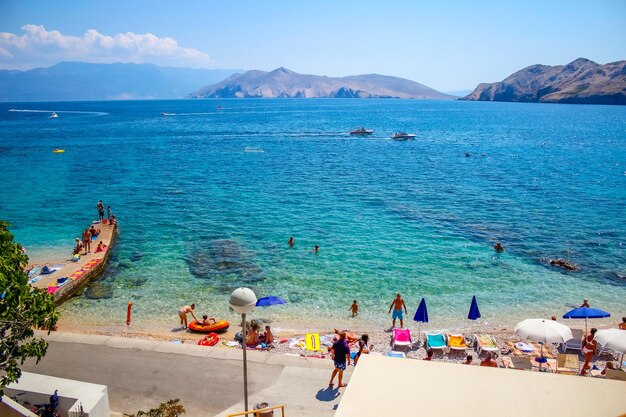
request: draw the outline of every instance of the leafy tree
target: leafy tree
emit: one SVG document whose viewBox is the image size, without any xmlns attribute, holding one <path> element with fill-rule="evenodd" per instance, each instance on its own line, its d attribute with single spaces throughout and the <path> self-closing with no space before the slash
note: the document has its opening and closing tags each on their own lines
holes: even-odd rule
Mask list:
<svg viewBox="0 0 626 417">
<path fill-rule="evenodd" d="M 152 409 L 148 411 L 140 411 L 136 414 L 129 416 L 130 417 L 178 417 L 186 412 L 185 411 L 184 407 L 179 403 L 179 399 L 173 399 L 175 400 L 170 400 L 166 403 L 161 403 L 158 408 Z"/>
<path fill-rule="evenodd" d="M 28 283 L 28 278 L 24 270 L 28 263 L 28 258 L 23 252 L 23 248 L 13 240 L 13 236 L 8 230 L 9 223 L 0 220 L 0 397 L 3 393 L 5 386 L 18 380 L 21 375 L 20 367 L 28 357 L 37 357 L 37 362 L 45 355 L 48 344 L 44 339 L 35 339 L 33 329 L 43 327 L 52 330 L 58 319 L 58 314 L 53 296 L 43 291 L 32 288 Z"/>
</svg>

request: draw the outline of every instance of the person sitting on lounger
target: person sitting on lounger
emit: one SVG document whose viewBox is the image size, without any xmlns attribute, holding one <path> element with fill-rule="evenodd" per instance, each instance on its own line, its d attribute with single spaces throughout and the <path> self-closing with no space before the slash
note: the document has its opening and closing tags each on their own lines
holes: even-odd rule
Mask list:
<svg viewBox="0 0 626 417">
<path fill-rule="evenodd" d="M 481 361 L 480 366 L 491 367 L 495 367 L 497 368 L 498 366 L 496 361 L 492 359 L 492 355 L 491 352 L 487 352 L 487 354 L 484 360 Z"/>
<path fill-rule="evenodd" d="M 216 321 L 213 317 L 209 318 L 208 315 L 203 315 L 203 319 L 201 323 L 203 325 L 208 325 L 215 324 Z"/>
<path fill-rule="evenodd" d="M 615 368 L 613 362 L 609 361 L 607 362 L 606 363 L 605 368 L 601 371 L 601 375 L 606 375 L 606 373 L 607 369 L 614 370 Z"/>
<path fill-rule="evenodd" d="M 466 361 L 462 363 L 465 365 L 472 365 L 473 361 L 473 356 L 471 355 L 467 355 L 466 357 Z"/>
<path fill-rule="evenodd" d="M 626 330 L 626 317 L 623 317 L 622 320 L 622 322 L 618 324 L 618 328 L 622 330 Z"/>
</svg>

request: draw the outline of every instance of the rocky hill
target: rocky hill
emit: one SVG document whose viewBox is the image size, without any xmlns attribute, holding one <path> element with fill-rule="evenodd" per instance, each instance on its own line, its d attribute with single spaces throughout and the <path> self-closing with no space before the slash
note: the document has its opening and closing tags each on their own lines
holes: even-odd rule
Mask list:
<svg viewBox="0 0 626 417">
<path fill-rule="evenodd" d="M 162 67 L 151 64 L 133 64 L 129 63 L 99 64 L 76 62 L 62 62 L 47 68 L 38 68 L 26 71 L 8 70 L 0 70 L 0 101 L 55 100 L 139 99 L 164 98 L 180 98 L 202 85 L 219 81 L 232 74 L 236 70 L 221 70 Z"/>
<path fill-rule="evenodd" d="M 464 100 L 529 102 L 571 103 L 586 104 L 626 104 L 626 61 L 620 61 L 601 65 L 587 59 L 580 58 L 564 66 L 533 65 L 516 72 L 500 82 L 479 84 L 473 92 L 461 99 Z"/>
<path fill-rule="evenodd" d="M 192 98 L 402 98 L 425 99 L 453 99 L 454 97 L 437 91 L 424 85 L 405 79 L 374 74 L 351 76 L 337 78 L 333 77 L 300 74 L 281 67 L 270 72 L 255 70 L 248 71 L 242 74 L 235 74 L 219 83 L 204 87 L 188 96 Z"/>
</svg>

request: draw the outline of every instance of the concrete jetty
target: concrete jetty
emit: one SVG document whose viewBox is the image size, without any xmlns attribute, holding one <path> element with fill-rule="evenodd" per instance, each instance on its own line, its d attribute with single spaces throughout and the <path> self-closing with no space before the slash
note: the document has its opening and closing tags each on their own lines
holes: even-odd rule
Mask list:
<svg viewBox="0 0 626 417">
<path fill-rule="evenodd" d="M 45 290 L 54 296 L 57 304 L 64 302 L 79 290 L 85 286 L 92 280 L 103 272 L 106 266 L 115 237 L 117 225 L 105 224 L 99 222 L 93 224 L 96 229 L 100 229 L 100 234 L 91 242 L 91 252 L 84 255 L 81 253 L 80 259 L 75 262 L 71 261 L 66 261 L 60 268 L 49 274 L 41 274 L 40 270 L 35 274 L 29 275 L 29 282 L 33 287 Z M 96 253 L 95 250 L 100 240 L 107 247 L 105 251 Z M 68 258 L 71 258 L 71 249 L 68 249 Z"/>
</svg>

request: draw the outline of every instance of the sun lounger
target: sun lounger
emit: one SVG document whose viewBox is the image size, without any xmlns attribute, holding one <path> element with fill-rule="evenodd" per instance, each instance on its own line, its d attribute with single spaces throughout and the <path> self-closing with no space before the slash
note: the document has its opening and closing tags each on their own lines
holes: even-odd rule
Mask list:
<svg viewBox="0 0 626 417">
<path fill-rule="evenodd" d="M 578 355 L 568 354 L 563 354 L 559 353 L 557 356 L 557 365 L 556 372 L 566 374 L 578 374 L 580 371 L 580 364 L 578 359 Z"/>
<path fill-rule="evenodd" d="M 521 357 L 511 356 L 510 358 L 513 365 L 515 369 L 528 370 L 532 370 L 533 366 L 531 362 L 531 359 L 527 357 Z"/>
<path fill-rule="evenodd" d="M 403 352 L 391 351 L 387 353 L 387 356 L 391 357 L 400 358 L 406 358 L 406 354 Z"/>
<path fill-rule="evenodd" d="M 400 329 L 394 328 L 392 331 L 392 347 L 394 350 L 396 346 L 407 346 L 412 347 L 412 343 L 410 331 L 409 329 Z"/>
<path fill-rule="evenodd" d="M 441 350 L 446 350 L 447 346 L 445 335 L 442 333 L 432 333 L 424 332 L 425 347 L 426 349 Z"/>
<path fill-rule="evenodd" d="M 447 345 L 450 350 L 461 351 L 466 351 L 467 347 L 464 336 L 461 334 L 455 334 L 450 333 L 446 334 Z"/>
<path fill-rule="evenodd" d="M 499 349 L 494 338 L 487 334 L 474 334 L 473 337 L 475 344 L 477 352 L 480 355 L 483 351 L 495 353 L 496 355 L 499 353 Z"/>
<path fill-rule="evenodd" d="M 567 349 L 572 350 L 581 351 L 581 343 L 583 336 L 583 330 L 575 329 L 571 329 L 573 336 L 573 338 L 569 340 L 564 343 L 560 344 L 559 349 L 562 353 L 566 353 Z"/>
</svg>

